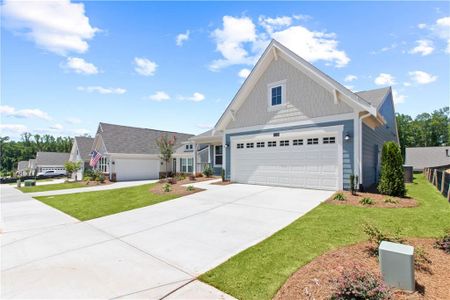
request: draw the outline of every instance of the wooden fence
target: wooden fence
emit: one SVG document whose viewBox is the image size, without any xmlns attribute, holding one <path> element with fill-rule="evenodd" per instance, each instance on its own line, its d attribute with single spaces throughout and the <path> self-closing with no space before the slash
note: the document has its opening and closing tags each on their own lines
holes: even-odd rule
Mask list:
<svg viewBox="0 0 450 300">
<path fill-rule="evenodd" d="M 440 193 L 450 201 L 450 173 L 446 172 L 446 168 L 427 168 L 425 169 L 424 170 L 424 174 L 428 181 L 433 184 L 437 188 Z"/>
</svg>

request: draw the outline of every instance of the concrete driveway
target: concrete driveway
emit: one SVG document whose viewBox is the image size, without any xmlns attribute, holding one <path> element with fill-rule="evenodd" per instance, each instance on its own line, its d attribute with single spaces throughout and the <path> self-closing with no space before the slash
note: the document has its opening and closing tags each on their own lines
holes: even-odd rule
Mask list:
<svg viewBox="0 0 450 300">
<path fill-rule="evenodd" d="M 162 203 L 85 222 L 80 222 L 9 187 L 2 187 L 2 279 L 1 298 L 163 298 L 227 298 L 227 295 L 195 280 L 196 276 L 216 266 L 241 251 L 273 234 L 316 206 L 333 192 L 236 184 L 221 186 L 199 183 L 206 191 Z"/>
</svg>

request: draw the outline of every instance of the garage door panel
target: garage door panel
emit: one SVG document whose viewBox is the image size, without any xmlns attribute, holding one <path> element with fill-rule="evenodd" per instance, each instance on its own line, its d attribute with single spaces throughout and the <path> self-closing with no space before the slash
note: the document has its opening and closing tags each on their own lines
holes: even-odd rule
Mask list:
<svg viewBox="0 0 450 300">
<path fill-rule="evenodd" d="M 134 180 L 155 179 L 159 178 L 160 161 L 155 159 L 115 159 L 115 170 L 118 181 Z"/>
<path fill-rule="evenodd" d="M 254 184 L 302 187 L 334 190 L 338 189 L 339 175 L 339 170 L 338 156 L 339 158 L 338 144 L 298 145 L 293 146 L 292 137 L 290 141 L 290 146 L 279 146 L 279 142 L 276 147 L 254 148 L 243 148 L 237 149 L 236 143 L 254 142 L 256 144 L 255 140 L 248 141 L 244 140 L 232 141 L 231 146 L 232 181 Z M 266 146 L 268 140 L 260 140 L 266 142 Z M 318 139 L 322 142 L 322 137 Z"/>
</svg>

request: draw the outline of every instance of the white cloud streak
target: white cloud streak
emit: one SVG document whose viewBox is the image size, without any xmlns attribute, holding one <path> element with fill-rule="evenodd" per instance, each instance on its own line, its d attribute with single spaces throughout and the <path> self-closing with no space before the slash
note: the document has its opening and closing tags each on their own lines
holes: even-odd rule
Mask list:
<svg viewBox="0 0 450 300">
<path fill-rule="evenodd" d="M 178 99 L 181 100 L 186 100 L 196 102 L 200 102 L 204 100 L 205 98 L 205 97 L 202 93 L 196 92 L 194 92 L 192 96 L 187 96 L 189 97 L 183 96 L 179 96 Z"/>
<path fill-rule="evenodd" d="M 426 72 L 422 71 L 413 71 L 408 73 L 410 76 L 411 80 L 419 84 L 428 84 L 437 80 L 438 77 L 430 74 Z"/>
<path fill-rule="evenodd" d="M 135 67 L 135 71 L 139 74 L 145 76 L 153 76 L 155 73 L 158 66 L 156 63 L 146 58 L 142 57 L 135 57 L 134 60 Z"/>
<path fill-rule="evenodd" d="M 238 73 L 238 76 L 241 78 L 246 79 L 251 72 L 251 70 L 246 68 L 243 68 L 245 69 L 241 69 Z"/>
<path fill-rule="evenodd" d="M 410 50 L 410 53 L 413 54 L 421 54 L 422 56 L 426 56 L 430 54 L 434 51 L 433 42 L 430 40 L 417 40 L 416 42 L 417 46 Z"/>
<path fill-rule="evenodd" d="M 13 107 L 7 105 L 3 105 L 1 106 L 0 107 L 0 114 L 8 117 L 23 118 L 27 119 L 32 118 L 36 118 L 46 120 L 48 121 L 52 119 L 51 118 L 47 113 L 39 109 L 33 108 L 35 109 L 25 109 L 17 110 Z"/>
<path fill-rule="evenodd" d="M 89 86 L 83 87 L 85 86 L 80 86 L 76 88 L 78 89 L 77 90 L 91 93 L 108 94 L 116 94 L 120 95 L 126 93 L 126 89 L 122 88 L 117 88 L 97 86 Z"/>
<path fill-rule="evenodd" d="M 351 82 L 358 79 L 359 78 L 355 75 L 352 75 L 350 74 L 348 75 L 344 78 L 345 83 L 346 82 Z"/>
<path fill-rule="evenodd" d="M 148 97 L 149 99 L 154 101 L 161 102 L 165 101 L 170 100 L 170 97 L 166 92 L 162 91 L 158 91 L 154 94 Z"/>
<path fill-rule="evenodd" d="M 178 34 L 176 38 L 176 45 L 180 47 L 183 46 L 184 42 L 188 41 L 190 36 L 190 31 L 188 30 L 184 33 Z"/>
<path fill-rule="evenodd" d="M 397 82 L 395 82 L 395 78 L 390 74 L 384 73 L 380 73 L 375 79 L 375 81 L 374 81 L 376 85 L 393 85 Z"/>
<path fill-rule="evenodd" d="M 90 75 L 96 74 L 100 72 L 99 71 L 97 67 L 93 64 L 86 61 L 82 58 L 74 57 L 68 57 L 65 63 L 61 65 L 64 68 L 79 74 Z"/>
</svg>

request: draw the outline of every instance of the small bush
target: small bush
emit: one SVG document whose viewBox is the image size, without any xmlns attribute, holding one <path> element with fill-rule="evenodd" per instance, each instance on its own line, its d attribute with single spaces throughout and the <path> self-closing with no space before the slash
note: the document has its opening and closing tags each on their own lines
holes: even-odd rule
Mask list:
<svg viewBox="0 0 450 300">
<path fill-rule="evenodd" d="M 194 187 L 191 185 L 190 185 L 186 187 L 186 190 L 189 191 L 194 191 Z"/>
<path fill-rule="evenodd" d="M 83 178 L 83 182 L 84 181 L 88 182 L 92 180 L 93 179 L 89 176 L 84 176 Z"/>
<path fill-rule="evenodd" d="M 435 246 L 435 247 L 444 251 L 445 253 L 450 254 L 450 229 L 444 236 L 436 241 Z"/>
<path fill-rule="evenodd" d="M 352 174 L 351 176 L 350 174 L 350 187 L 351 193 L 352 195 L 356 195 L 356 190 L 358 189 L 358 185 L 359 181 L 358 175 L 356 175 Z"/>
<path fill-rule="evenodd" d="M 401 243 L 405 241 L 399 236 L 399 231 L 393 234 L 386 232 L 384 232 L 380 229 L 374 225 L 373 225 L 366 223 L 363 226 L 363 230 L 365 234 L 369 237 L 369 241 L 373 244 L 371 248 L 371 251 L 373 255 L 378 255 L 378 250 L 379 246 L 382 241 L 387 241 L 397 243 Z"/>
<path fill-rule="evenodd" d="M 394 199 L 387 197 L 389 198 L 387 198 L 383 201 L 386 203 L 394 204 L 398 204 L 400 202 L 396 199 Z"/>
<path fill-rule="evenodd" d="M 362 198 L 359 202 L 360 204 L 367 205 L 372 205 L 374 204 L 374 200 L 369 197 L 366 197 Z"/>
<path fill-rule="evenodd" d="M 380 180 L 378 186 L 378 191 L 382 194 L 393 196 L 404 197 L 406 193 L 406 190 L 404 180 L 403 161 L 401 153 L 400 148 L 395 142 L 386 142 L 383 146 L 381 158 L 381 173 Z"/>
<path fill-rule="evenodd" d="M 213 169 L 208 165 L 204 168 L 203 173 L 205 176 L 206 177 L 211 177 L 213 174 Z"/>
<path fill-rule="evenodd" d="M 166 192 L 170 192 L 172 189 L 171 184 L 167 183 L 166 182 L 163 186 L 163 191 Z"/>
<path fill-rule="evenodd" d="M 97 176 L 97 178 L 96 178 L 98 182 L 103 183 L 105 182 L 105 175 L 103 173 L 99 173 Z"/>
<path fill-rule="evenodd" d="M 347 200 L 346 199 L 343 193 L 339 192 L 337 193 L 333 196 L 333 198 L 334 200 L 343 201 Z"/>
<path fill-rule="evenodd" d="M 372 300 L 391 299 L 391 293 L 388 287 L 383 282 L 380 277 L 375 274 L 365 271 L 358 266 L 351 266 L 342 272 L 339 278 L 335 282 L 335 287 L 331 299 L 338 300 L 363 299 Z"/>
<path fill-rule="evenodd" d="M 430 266 L 429 266 L 432 262 L 430 258 L 429 260 L 428 254 L 423 248 L 419 247 L 415 247 L 414 252 L 414 263 L 415 269 L 427 272 L 431 271 L 430 270 Z"/>
</svg>

